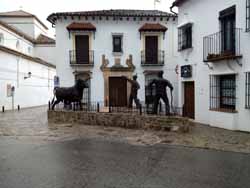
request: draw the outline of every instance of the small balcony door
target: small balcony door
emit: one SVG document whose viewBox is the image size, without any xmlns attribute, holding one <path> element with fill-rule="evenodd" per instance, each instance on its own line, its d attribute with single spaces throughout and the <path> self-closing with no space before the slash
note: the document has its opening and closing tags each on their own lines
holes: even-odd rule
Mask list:
<svg viewBox="0 0 250 188">
<path fill-rule="evenodd" d="M 88 64 L 89 62 L 89 36 L 87 35 L 79 35 L 75 36 L 75 45 L 76 53 L 75 51 L 76 59 L 76 63 L 79 64 Z"/>
<path fill-rule="evenodd" d="M 145 50 L 146 64 L 157 64 L 158 62 L 158 36 L 146 36 L 145 41 Z"/>
<path fill-rule="evenodd" d="M 223 54 L 234 55 L 235 53 L 236 38 L 235 27 L 235 6 L 233 7 L 231 7 L 221 12 L 220 15 L 221 28 L 222 36 L 222 52 Z"/>
</svg>

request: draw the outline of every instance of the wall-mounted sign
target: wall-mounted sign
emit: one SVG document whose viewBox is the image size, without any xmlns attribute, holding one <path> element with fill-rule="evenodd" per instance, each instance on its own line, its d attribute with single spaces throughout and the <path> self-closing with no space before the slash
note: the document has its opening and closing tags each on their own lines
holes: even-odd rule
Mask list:
<svg viewBox="0 0 250 188">
<path fill-rule="evenodd" d="M 181 66 L 181 77 L 185 78 L 189 78 L 192 77 L 192 66 L 190 65 L 183 65 L 185 66 Z"/>
<path fill-rule="evenodd" d="M 54 76 L 54 87 L 60 87 L 60 80 L 58 76 Z"/>
<path fill-rule="evenodd" d="M 7 84 L 7 97 L 11 97 L 14 96 L 15 88 L 14 86 L 11 86 L 11 84 Z"/>
</svg>

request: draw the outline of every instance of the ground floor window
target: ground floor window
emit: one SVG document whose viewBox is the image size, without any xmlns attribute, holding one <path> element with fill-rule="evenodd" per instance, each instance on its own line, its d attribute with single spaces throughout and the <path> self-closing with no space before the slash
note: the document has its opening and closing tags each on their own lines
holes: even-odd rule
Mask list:
<svg viewBox="0 0 250 188">
<path fill-rule="evenodd" d="M 75 76 L 76 81 L 77 79 L 81 79 L 87 81 L 87 83 L 89 87 L 84 89 L 83 91 L 82 104 L 86 106 L 89 104 L 90 104 L 91 98 L 91 88 L 90 75 L 87 73 L 80 73 Z"/>
<path fill-rule="evenodd" d="M 145 101 L 148 112 L 153 111 L 154 99 L 156 94 L 156 90 L 155 85 L 154 85 L 150 87 L 149 85 L 153 80 L 158 78 L 157 73 L 158 72 L 151 72 L 153 73 L 146 74 L 145 77 Z"/>
<path fill-rule="evenodd" d="M 246 104 L 245 105 L 247 109 L 250 109 L 250 72 L 247 72 L 246 75 L 246 92 L 245 90 L 246 97 L 245 102 Z"/>
<path fill-rule="evenodd" d="M 236 76 L 234 75 L 211 75 L 210 78 L 210 110 L 215 110 L 229 112 L 235 112 L 236 108 Z"/>
</svg>

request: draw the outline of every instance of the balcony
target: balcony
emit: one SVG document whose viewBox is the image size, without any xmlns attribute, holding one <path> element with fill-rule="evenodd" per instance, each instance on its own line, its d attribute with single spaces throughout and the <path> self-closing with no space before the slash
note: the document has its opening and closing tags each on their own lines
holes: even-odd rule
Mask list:
<svg viewBox="0 0 250 188">
<path fill-rule="evenodd" d="M 165 55 L 165 51 L 159 50 L 155 52 L 153 51 L 141 51 L 141 65 L 144 66 L 163 66 L 164 64 Z"/>
<path fill-rule="evenodd" d="M 90 50 L 92 51 L 87 51 L 86 53 L 82 52 L 80 52 L 80 53 L 75 50 L 71 50 L 69 51 L 70 65 L 73 66 L 94 66 L 94 51 Z"/>
<path fill-rule="evenodd" d="M 204 62 L 215 62 L 225 60 L 230 60 L 235 59 L 242 58 L 242 55 L 240 51 L 240 47 L 241 43 L 240 39 L 241 35 L 241 29 L 235 28 L 235 29 L 225 32 L 227 31 L 221 31 L 203 38 L 203 58 Z"/>
</svg>

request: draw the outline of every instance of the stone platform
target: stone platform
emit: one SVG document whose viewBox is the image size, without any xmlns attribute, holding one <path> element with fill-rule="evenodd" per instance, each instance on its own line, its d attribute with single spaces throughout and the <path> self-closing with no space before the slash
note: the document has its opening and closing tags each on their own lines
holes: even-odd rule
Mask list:
<svg viewBox="0 0 250 188">
<path fill-rule="evenodd" d="M 190 131 L 190 127 L 194 124 L 189 119 L 175 116 L 162 116 L 144 115 L 128 113 L 104 113 L 77 111 L 54 111 L 48 110 L 48 123 L 54 123 L 58 124 L 63 123 L 67 123 L 87 125 L 100 126 L 115 127 L 119 127 L 133 129 L 148 129 L 166 131 L 173 131 L 185 133 Z"/>
</svg>

